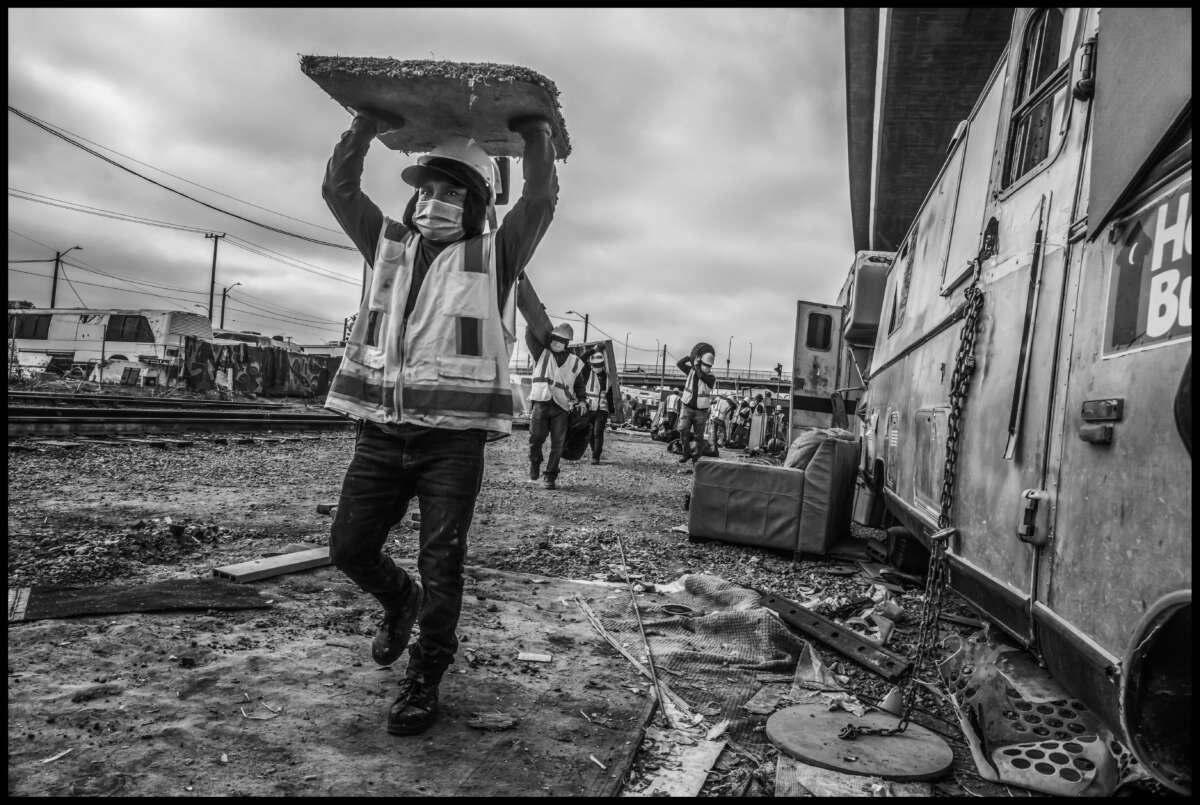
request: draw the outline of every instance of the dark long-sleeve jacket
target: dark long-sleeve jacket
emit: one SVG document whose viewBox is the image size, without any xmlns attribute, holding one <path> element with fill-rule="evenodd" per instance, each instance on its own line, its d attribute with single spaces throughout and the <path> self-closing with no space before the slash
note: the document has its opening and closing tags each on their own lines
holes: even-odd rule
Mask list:
<svg viewBox="0 0 1200 805">
<path fill-rule="evenodd" d="M 526 133 L 523 166 L 524 184 L 521 197 L 502 219 L 496 235 L 496 259 L 499 307 L 503 309 L 513 286 L 549 227 L 557 203 L 558 185 L 554 164 L 555 152 L 549 133 L 536 129 Z M 373 263 L 384 219 L 383 212 L 361 189 L 361 178 L 366 154 L 375 133 L 374 122 L 359 115 L 342 136 L 328 163 L 322 188 L 323 196 L 335 217 L 369 264 Z M 430 264 L 446 246 L 421 238 L 405 312 L 410 314 Z M 395 240 L 403 236 L 403 226 L 397 222 Z"/>
<path fill-rule="evenodd" d="M 525 146 L 523 160 L 524 183 L 521 196 L 500 222 L 494 241 L 498 306 L 501 313 L 515 284 L 548 228 L 557 203 L 558 185 L 554 164 L 555 154 L 549 131 L 541 126 L 532 126 L 522 131 Z M 366 154 L 376 130 L 374 121 L 358 115 L 339 140 L 327 165 L 321 192 L 332 213 L 368 263 L 373 266 L 385 219 L 381 209 L 362 191 L 361 180 Z M 418 246 L 412 270 L 412 280 L 405 306 L 405 318 L 411 314 L 430 265 L 447 245 L 434 243 L 418 235 Z M 387 237 L 400 241 L 409 233 L 400 221 L 391 221 Z M 388 426 L 394 431 L 422 430 L 419 425 Z"/>
</svg>

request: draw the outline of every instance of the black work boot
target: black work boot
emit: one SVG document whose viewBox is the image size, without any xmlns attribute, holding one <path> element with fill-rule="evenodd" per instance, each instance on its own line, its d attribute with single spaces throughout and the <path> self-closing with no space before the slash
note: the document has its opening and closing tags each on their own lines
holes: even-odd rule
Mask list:
<svg viewBox="0 0 1200 805">
<path fill-rule="evenodd" d="M 547 475 L 543 480 L 543 487 L 548 490 L 553 490 L 557 488 L 556 483 L 556 477 Z"/>
<path fill-rule="evenodd" d="M 436 719 L 438 714 L 438 681 L 427 681 L 423 675 L 409 675 L 401 682 L 399 694 L 389 710 L 387 721 L 387 731 L 394 735 L 416 735 L 428 729 Z"/>
<path fill-rule="evenodd" d="M 420 582 L 410 577 L 410 593 L 402 610 L 397 612 L 385 611 L 381 622 L 372 643 L 372 657 L 378 665 L 387 666 L 395 662 L 407 647 L 413 626 L 418 617 L 423 599 L 423 591 Z"/>
<path fill-rule="evenodd" d="M 540 471 L 541 461 L 531 461 L 530 468 L 530 473 L 529 477 L 531 481 L 537 481 L 540 476 Z"/>
</svg>

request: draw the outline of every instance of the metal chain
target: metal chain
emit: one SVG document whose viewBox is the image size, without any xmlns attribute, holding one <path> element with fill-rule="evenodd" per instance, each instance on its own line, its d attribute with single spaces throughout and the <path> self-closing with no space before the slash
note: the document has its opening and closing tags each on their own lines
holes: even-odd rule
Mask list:
<svg viewBox="0 0 1200 805">
<path fill-rule="evenodd" d="M 902 709 L 898 725 L 894 728 L 882 729 L 847 725 L 838 736 L 851 741 L 860 735 L 892 735 L 902 733 L 907 729 L 916 700 L 917 687 L 916 682 L 929 660 L 938 632 L 938 622 L 945 592 L 949 585 L 949 569 L 946 552 L 949 541 L 958 531 L 951 526 L 956 481 L 962 417 L 970 382 L 976 364 L 974 351 L 983 294 L 978 285 L 981 263 L 977 260 L 971 285 L 965 289 L 963 305 L 959 309 L 959 314 L 964 320 L 950 386 L 946 447 L 937 531 L 930 535 L 930 555 L 927 569 L 923 608 L 920 620 L 916 655 L 902 689 Z"/>
</svg>

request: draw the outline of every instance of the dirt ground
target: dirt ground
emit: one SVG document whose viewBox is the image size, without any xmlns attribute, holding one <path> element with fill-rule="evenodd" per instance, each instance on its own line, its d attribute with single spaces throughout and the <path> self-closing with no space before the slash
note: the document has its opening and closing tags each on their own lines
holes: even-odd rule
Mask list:
<svg viewBox="0 0 1200 805">
<path fill-rule="evenodd" d="M 9 794 L 329 795 L 450 793 L 472 789 L 444 787 L 456 760 L 442 756 L 424 777 L 380 788 L 365 771 L 396 747 L 381 725 L 402 668 L 377 670 L 368 655 L 376 607 L 335 569 L 325 568 L 256 582 L 274 607 L 259 610 L 123 614 L 9 624 Z M 576 637 L 591 668 L 531 668 L 508 662 L 516 641 L 527 651 L 556 651 L 547 636 L 571 619 L 531 588 L 489 594 L 477 588 L 490 570 L 534 574 L 556 580 L 623 581 L 617 534 L 625 549 L 630 577 L 641 583 L 667 584 L 686 573 L 705 573 L 799 601 L 819 592 L 849 600 L 870 588 L 861 578 L 839 574 L 844 561 L 801 561 L 749 547 L 687 540 L 683 502 L 693 479 L 663 447 L 642 434 L 611 433 L 601 465 L 567 461 L 555 492 L 527 481 L 527 431 L 487 446 L 487 470 L 470 535 L 468 592 L 463 614 L 463 649 L 443 688 L 444 706 L 461 714 L 489 706 L 470 698 L 480 674 L 540 694 L 578 697 L 581 710 L 619 712 L 627 720 L 640 707 L 627 683 L 638 678 L 616 653 Z M 161 448 L 145 445 L 46 447 L 34 439 L 12 439 L 9 446 L 8 586 L 137 584 L 174 578 L 206 578 L 215 567 L 327 542 L 330 518 L 316 508 L 334 503 L 354 444 L 350 431 L 296 441 Z M 772 781 L 732 755 L 722 757 L 702 796 L 771 795 Z M 957 742 L 954 774 L 935 785 L 936 796 L 965 796 L 986 793 L 948 716 L 929 703 L 929 725 Z M 833 652 L 821 651 L 824 660 L 869 698 L 880 698 L 889 685 Z M 394 529 L 388 550 L 401 565 L 412 566 L 417 528 L 410 515 Z M 518 636 L 493 631 L 496 607 L 522 607 L 518 615 L 537 628 Z M 478 732 L 479 742 L 462 752 L 513 754 L 500 733 Z M 528 794 L 548 794 L 514 765 L 491 771 L 517 780 Z M 637 757 L 631 776 L 651 774 L 655 761 Z M 272 730 L 282 709 L 294 715 L 287 731 Z M 890 646 L 901 652 L 913 636 L 905 633 Z M 582 688 L 586 677 L 596 677 L 603 690 Z M 437 728 L 417 741 L 436 741 Z M 218 751 L 223 739 L 238 751 Z"/>
</svg>

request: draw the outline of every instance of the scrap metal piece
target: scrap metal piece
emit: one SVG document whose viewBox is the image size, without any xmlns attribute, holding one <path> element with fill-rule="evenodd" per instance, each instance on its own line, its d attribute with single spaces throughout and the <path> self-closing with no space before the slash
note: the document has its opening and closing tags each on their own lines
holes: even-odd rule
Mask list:
<svg viewBox="0 0 1200 805">
<path fill-rule="evenodd" d="M 763 593 L 761 605 L 775 611 L 789 625 L 816 639 L 847 657 L 861 664 L 889 680 L 900 677 L 912 663 L 906 657 L 882 648 L 863 636 L 810 610 L 798 603 L 770 593 Z"/>
</svg>

